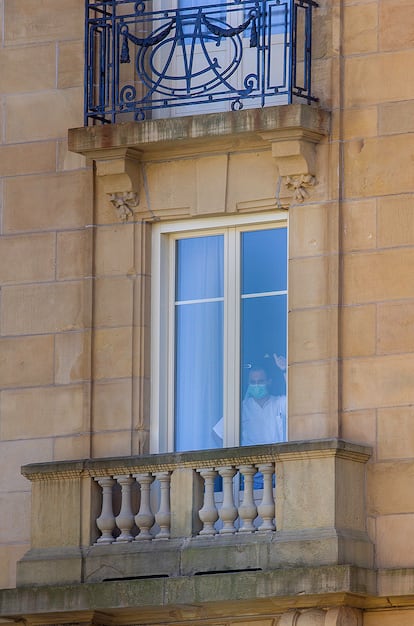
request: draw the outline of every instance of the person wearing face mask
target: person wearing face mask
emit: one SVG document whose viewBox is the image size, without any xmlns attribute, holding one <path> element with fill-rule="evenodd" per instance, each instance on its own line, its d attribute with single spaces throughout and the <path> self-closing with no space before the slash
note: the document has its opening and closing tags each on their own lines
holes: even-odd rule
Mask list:
<svg viewBox="0 0 414 626">
<path fill-rule="evenodd" d="M 273 396 L 270 392 L 272 382 L 267 371 L 267 365 L 252 365 L 250 370 L 247 390 L 242 404 L 241 417 L 241 432 L 240 441 L 241 445 L 253 445 L 286 441 L 286 395 Z M 286 361 L 285 357 L 274 354 L 273 357 L 276 365 L 286 379 Z M 223 439 L 223 419 L 222 417 L 213 429 L 216 436 L 221 440 Z"/>
<path fill-rule="evenodd" d="M 270 394 L 271 380 L 265 367 L 260 365 L 251 367 L 249 375 L 249 382 L 246 394 L 242 404 L 241 429 L 241 445 L 251 445 L 280 442 L 286 440 L 286 395 L 275 396 Z M 285 373 L 286 367 L 284 358 L 274 355 L 275 364 Z"/>
</svg>

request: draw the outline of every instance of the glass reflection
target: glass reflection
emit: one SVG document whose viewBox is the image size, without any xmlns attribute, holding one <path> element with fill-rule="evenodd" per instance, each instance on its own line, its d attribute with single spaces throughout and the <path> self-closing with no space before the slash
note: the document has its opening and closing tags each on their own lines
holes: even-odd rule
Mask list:
<svg viewBox="0 0 414 626">
<path fill-rule="evenodd" d="M 241 350 L 242 359 L 241 382 L 241 408 L 240 439 L 241 445 L 252 445 L 286 440 L 286 363 L 287 311 L 287 228 L 278 228 L 245 233 L 242 234 Z"/>
</svg>

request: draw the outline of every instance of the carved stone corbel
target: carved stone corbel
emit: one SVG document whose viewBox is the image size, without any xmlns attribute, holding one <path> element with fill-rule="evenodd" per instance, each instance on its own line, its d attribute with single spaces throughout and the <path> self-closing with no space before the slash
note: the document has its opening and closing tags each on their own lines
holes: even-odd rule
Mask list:
<svg viewBox="0 0 414 626">
<path fill-rule="evenodd" d="M 133 217 L 134 212 L 133 209 L 138 206 L 139 202 L 138 196 L 137 192 L 133 191 L 129 191 L 127 192 L 119 192 L 108 194 L 111 202 L 117 212 L 118 218 L 122 221 L 128 221 L 129 217 Z"/>
<path fill-rule="evenodd" d="M 336 607 L 328 609 L 325 621 L 325 626 L 362 626 L 362 611 L 351 607 L 344 607 Z"/>
<path fill-rule="evenodd" d="M 139 204 L 141 181 L 140 169 L 141 151 L 130 148 L 115 148 L 87 155 L 94 159 L 96 166 L 96 174 L 101 180 L 103 184 L 104 192 L 109 196 L 109 200 L 116 210 L 117 216 L 120 220 L 125 222 L 134 216 L 134 210 Z"/>
<path fill-rule="evenodd" d="M 309 194 L 309 190 L 317 184 L 316 173 L 316 144 L 320 142 L 325 133 L 301 128 L 290 128 L 262 133 L 261 137 L 271 143 L 272 155 L 276 160 L 280 177 L 284 184 L 285 189 L 289 192 L 291 197 L 290 204 L 297 203 L 303 203 Z"/>
<path fill-rule="evenodd" d="M 293 176 L 286 176 L 284 181 L 287 189 L 293 192 L 293 200 L 302 204 L 309 194 L 308 189 L 316 185 L 316 179 L 314 175 L 308 174 L 301 174 Z"/>
</svg>

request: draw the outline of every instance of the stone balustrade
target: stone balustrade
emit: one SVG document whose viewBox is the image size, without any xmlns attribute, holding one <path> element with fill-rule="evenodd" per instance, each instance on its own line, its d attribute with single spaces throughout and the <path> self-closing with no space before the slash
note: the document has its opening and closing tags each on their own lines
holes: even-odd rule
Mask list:
<svg viewBox="0 0 414 626">
<path fill-rule="evenodd" d="M 198 499 L 202 501 L 202 506 L 197 508 L 195 513 L 200 522 L 200 530 L 193 531 L 195 535 L 204 536 L 225 535 L 238 533 L 269 532 L 275 531 L 274 462 L 269 462 L 256 465 L 252 463 L 239 465 L 214 466 L 203 468 L 194 467 L 191 471 L 196 473 L 193 478 L 197 480 L 196 474 L 201 477 L 198 486 L 201 491 Z M 180 465 L 167 471 L 157 471 L 100 477 L 94 476 L 102 492 L 102 509 L 95 522 L 101 534 L 97 540 L 95 545 L 137 541 L 147 541 L 157 539 L 169 539 L 171 535 L 171 508 L 176 504 L 177 494 L 171 495 L 171 482 L 174 472 L 181 470 Z M 118 491 L 119 513 L 115 511 L 116 501 L 116 491 Z M 177 500 L 182 500 L 181 494 Z"/>
<path fill-rule="evenodd" d="M 365 466 L 371 453 L 368 448 L 336 439 L 190 452 L 35 464 L 23 467 L 22 472 L 32 483 L 31 549 L 18 564 L 18 586 L 36 580 L 40 583 L 113 580 L 131 577 L 187 576 L 200 573 L 251 569 L 268 570 L 288 566 L 309 566 L 348 564 L 371 567 L 373 548 L 366 531 L 365 502 Z M 350 492 L 353 506 L 349 507 Z"/>
</svg>

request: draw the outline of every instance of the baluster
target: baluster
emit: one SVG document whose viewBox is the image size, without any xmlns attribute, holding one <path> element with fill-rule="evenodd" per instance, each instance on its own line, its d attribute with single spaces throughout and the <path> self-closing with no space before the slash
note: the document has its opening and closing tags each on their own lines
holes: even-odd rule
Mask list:
<svg viewBox="0 0 414 626">
<path fill-rule="evenodd" d="M 154 524 L 155 518 L 152 512 L 150 502 L 150 487 L 155 478 L 149 473 L 145 473 L 141 474 L 133 474 L 141 488 L 140 508 L 138 513 L 135 517 L 135 522 L 140 532 L 135 538 L 135 540 L 151 540 L 152 536 L 150 530 Z"/>
<path fill-rule="evenodd" d="M 158 511 L 155 515 L 155 520 L 160 529 L 156 536 L 157 539 L 170 539 L 170 523 L 171 519 L 170 500 L 170 472 L 160 472 L 154 476 L 160 481 L 160 503 Z"/>
<path fill-rule="evenodd" d="M 115 482 L 111 477 L 97 477 L 93 479 L 98 483 L 102 490 L 102 508 L 100 516 L 96 519 L 96 524 L 102 535 L 97 539 L 96 544 L 111 544 L 114 540 L 113 533 L 115 526 L 115 518 L 113 513 L 112 498 L 112 489 Z"/>
<path fill-rule="evenodd" d="M 217 532 L 214 525 L 218 519 L 218 513 L 214 499 L 214 484 L 217 473 L 214 469 L 201 469 L 196 471 L 200 474 L 204 481 L 204 499 L 203 506 L 198 513 L 200 519 L 203 524 L 203 528 L 199 533 L 199 535 L 207 535 L 214 536 Z"/>
<path fill-rule="evenodd" d="M 224 467 L 216 468 L 223 479 L 223 503 L 221 508 L 219 511 L 219 516 L 224 526 L 218 531 L 222 534 L 232 534 L 236 532 L 234 525 L 237 515 L 237 509 L 234 504 L 233 489 L 233 478 L 236 473 L 235 467 L 228 466 L 230 467 Z"/>
<path fill-rule="evenodd" d="M 116 518 L 116 524 L 122 533 L 116 539 L 117 542 L 129 542 L 133 540 L 131 530 L 134 524 L 134 517 L 131 506 L 131 484 L 134 483 L 134 479 L 128 475 L 114 476 L 121 488 L 121 508 L 119 514 Z"/>
<path fill-rule="evenodd" d="M 253 491 L 253 479 L 257 469 L 252 465 L 244 465 L 239 467 L 239 471 L 244 475 L 244 490 L 243 501 L 238 510 L 239 515 L 242 522 L 242 525 L 238 532 L 245 533 L 250 533 L 256 530 L 253 523 L 257 515 L 257 508 L 254 502 Z"/>
<path fill-rule="evenodd" d="M 275 505 L 273 496 L 272 481 L 274 470 L 274 466 L 271 462 L 266 464 L 259 465 L 258 470 L 262 473 L 264 478 L 263 493 L 263 497 L 261 502 L 257 508 L 259 514 L 262 519 L 262 523 L 259 527 L 258 530 L 262 532 L 275 530 L 275 526 L 273 521 L 275 516 Z"/>
</svg>

